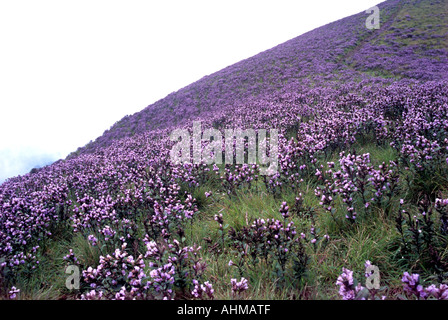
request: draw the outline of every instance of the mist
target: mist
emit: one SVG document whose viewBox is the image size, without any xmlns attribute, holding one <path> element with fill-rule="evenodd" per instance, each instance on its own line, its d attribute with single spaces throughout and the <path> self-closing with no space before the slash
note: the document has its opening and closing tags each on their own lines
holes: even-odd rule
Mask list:
<svg viewBox="0 0 448 320">
<path fill-rule="evenodd" d="M 30 148 L 17 147 L 19 148 L 14 148 L 0 149 L 0 183 L 3 183 L 6 179 L 31 172 L 31 169 L 43 167 L 51 164 L 61 158 L 60 154 L 49 153 L 44 151 Z"/>
</svg>

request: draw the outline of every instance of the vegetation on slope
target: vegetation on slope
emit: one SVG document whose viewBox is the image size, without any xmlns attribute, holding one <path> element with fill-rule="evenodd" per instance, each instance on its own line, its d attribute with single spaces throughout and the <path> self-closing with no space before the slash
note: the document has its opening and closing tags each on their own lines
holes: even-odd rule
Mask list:
<svg viewBox="0 0 448 320">
<path fill-rule="evenodd" d="M 446 18 L 438 12 L 447 5 L 446 1 L 393 1 L 380 4 L 385 26 L 375 34 L 365 28 L 365 15 L 359 14 L 327 25 L 198 81 L 137 114 L 123 119 L 96 141 L 67 159 L 20 177 L 10 179 L 0 186 L 0 293 L 3 298 L 38 299 L 318 299 L 357 299 L 361 298 L 412 299 L 446 299 L 448 211 L 448 97 L 446 41 Z M 168 155 L 172 146 L 169 135 L 173 128 L 191 129 L 192 120 L 200 120 L 203 129 L 245 128 L 279 130 L 279 169 L 273 176 L 260 175 L 260 164 L 234 165 L 174 164 Z M 79 290 L 67 290 L 65 268 L 70 264 L 81 269 L 81 286 Z M 372 263 L 379 268 L 381 288 L 368 288 L 366 270 Z M 435 26 L 416 23 L 427 19 L 428 15 L 434 16 Z"/>
</svg>

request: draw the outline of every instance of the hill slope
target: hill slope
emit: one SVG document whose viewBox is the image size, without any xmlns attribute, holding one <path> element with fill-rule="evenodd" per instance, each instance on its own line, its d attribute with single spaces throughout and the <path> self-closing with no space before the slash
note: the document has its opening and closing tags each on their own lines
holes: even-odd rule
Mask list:
<svg viewBox="0 0 448 320">
<path fill-rule="evenodd" d="M 353 299 L 386 297 L 390 299 L 446 299 L 446 286 L 443 282 L 448 270 L 448 67 L 447 0 L 391 0 L 381 3 L 381 29 L 369 31 L 365 26 L 366 14 L 362 13 L 331 23 L 199 80 L 117 123 L 94 142 L 64 160 L 7 181 L 0 186 L 0 297 L 30 299 L 82 298 L 87 299 Z M 192 120 L 201 120 L 202 129 L 244 128 L 278 130 L 278 155 L 270 160 L 278 162 L 278 169 L 269 176 L 261 174 L 262 163 L 238 164 L 175 163 L 169 158 L 173 142 L 168 138 L 174 128 L 191 130 Z M 69 265 L 80 270 L 80 289 L 67 288 L 65 268 Z M 377 276 L 380 270 L 381 291 L 369 286 L 366 281 Z M 206 161 L 208 142 L 203 141 L 200 150 Z M 366 271 L 373 263 L 377 268 L 373 275 Z M 275 142 L 275 135 L 269 134 L 269 142 Z M 269 148 L 270 155 L 275 154 L 275 148 Z"/>
<path fill-rule="evenodd" d="M 121 119 L 85 150 L 91 150 L 96 147 L 109 145 L 111 141 L 150 130 L 172 127 L 183 121 L 201 116 L 207 117 L 217 111 L 243 104 L 247 101 L 268 96 L 272 100 L 282 92 L 296 92 L 304 86 L 334 86 L 334 82 L 339 83 L 350 81 L 368 81 L 410 79 L 421 81 L 446 79 L 448 72 L 448 33 L 446 12 L 447 8 L 447 1 L 394 1 L 379 3 L 381 22 L 381 29 L 368 30 L 364 25 L 368 15 L 363 12 L 323 26 L 248 59 L 242 61 L 201 79 L 182 89 L 169 95 L 135 114 Z"/>
</svg>

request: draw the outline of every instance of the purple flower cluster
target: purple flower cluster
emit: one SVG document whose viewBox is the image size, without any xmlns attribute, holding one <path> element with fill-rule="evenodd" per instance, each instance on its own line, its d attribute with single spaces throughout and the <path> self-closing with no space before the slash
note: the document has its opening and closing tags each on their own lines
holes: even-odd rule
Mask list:
<svg viewBox="0 0 448 320">
<path fill-rule="evenodd" d="M 349 270 L 350 269 L 343 268 L 343 272 L 342 273 L 338 278 L 336 282 L 336 283 L 339 287 L 339 293 L 341 296 L 343 300 L 355 300 L 363 288 L 360 284 L 355 285 L 354 282 L 353 275 L 353 271 Z"/>
<path fill-rule="evenodd" d="M 420 274 L 410 274 L 407 272 L 405 272 L 402 277 L 402 281 L 404 288 L 404 292 L 410 297 L 415 298 L 421 300 L 433 299 L 440 300 L 448 300 L 448 286 L 444 284 L 440 284 L 438 287 L 434 284 L 431 285 L 425 288 L 420 282 Z"/>
<path fill-rule="evenodd" d="M 75 255 L 72 249 L 69 249 L 69 254 L 68 254 L 62 258 L 64 259 L 62 260 L 66 261 L 67 265 L 78 265 L 79 263 L 78 259 Z"/>
<path fill-rule="evenodd" d="M 238 296 L 239 295 L 246 291 L 249 287 L 248 284 L 248 280 L 243 277 L 242 277 L 240 281 L 236 281 L 238 280 L 233 278 L 231 280 L 231 289 L 233 294 Z"/>
<path fill-rule="evenodd" d="M 17 288 L 13 286 L 9 291 L 9 298 L 11 299 L 15 299 L 17 298 L 17 294 L 20 293 L 20 289 L 17 289 Z"/>
<path fill-rule="evenodd" d="M 127 243 L 124 243 L 120 249 L 116 249 L 114 254 L 100 257 L 99 265 L 95 268 L 89 267 L 83 271 L 83 279 L 86 284 L 96 291 L 102 291 L 105 297 L 115 298 L 114 297 L 118 288 L 120 289 L 124 288 L 129 290 L 133 297 L 138 298 L 142 297 L 144 285 L 143 280 L 146 276 L 145 271 L 145 264 L 141 255 L 136 259 L 125 251 Z"/>
<path fill-rule="evenodd" d="M 445 284 L 439 284 L 438 286 L 434 284 L 424 287 L 421 283 L 420 274 L 409 274 L 408 272 L 404 272 L 401 280 L 403 285 L 403 293 L 406 295 L 401 297 L 406 298 L 422 300 L 448 300 L 448 286 Z M 365 300 L 369 298 L 385 300 L 387 296 L 376 297 L 379 291 L 376 289 L 368 289 L 362 286 L 361 283 L 357 283 L 353 276 L 353 271 L 343 268 L 343 272 L 338 278 L 336 283 L 339 287 L 339 294 L 343 300 Z M 366 268 L 371 265 L 370 261 L 366 261 L 365 266 Z M 372 275 L 366 272 L 364 277 L 368 278 Z"/>
<path fill-rule="evenodd" d="M 203 299 L 207 297 L 211 299 L 215 298 L 214 297 L 214 290 L 212 284 L 208 281 L 204 282 L 204 284 L 200 284 L 198 280 L 193 280 L 194 288 L 192 292 L 193 297 L 197 298 L 198 299 Z"/>
<path fill-rule="evenodd" d="M 397 188 L 399 180 L 398 168 L 396 163 L 392 161 L 388 164 L 383 163 L 376 169 L 371 163 L 369 154 L 358 155 L 352 154 L 345 155 L 342 151 L 339 159 L 340 169 L 336 171 L 334 162 L 327 163 L 329 170 L 317 169 L 315 176 L 324 184 L 319 186 L 315 190 L 315 195 L 319 197 L 321 206 L 334 217 L 335 209 L 335 201 L 338 196 L 346 206 L 346 213 L 345 218 L 354 223 L 359 211 L 367 213 L 372 203 L 387 209 L 393 195 Z M 361 205 L 355 206 L 358 198 Z"/>
</svg>

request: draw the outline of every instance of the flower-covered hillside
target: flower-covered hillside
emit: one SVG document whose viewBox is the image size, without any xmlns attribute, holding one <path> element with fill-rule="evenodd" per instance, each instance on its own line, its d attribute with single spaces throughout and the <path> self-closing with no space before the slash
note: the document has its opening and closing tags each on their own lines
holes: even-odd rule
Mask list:
<svg viewBox="0 0 448 320">
<path fill-rule="evenodd" d="M 367 14 L 361 13 L 319 28 L 206 77 L 119 121 L 95 141 L 54 164 L 8 180 L 0 186 L 0 297 L 12 299 L 438 299 L 447 299 L 445 279 L 448 269 L 448 57 L 446 0 L 390 0 L 380 4 L 381 26 L 378 30 L 366 29 Z M 234 164 L 176 163 L 171 160 L 170 133 L 175 129 L 192 130 L 192 120 L 200 121 L 203 129 L 244 128 L 278 130 L 278 169 L 270 175 L 261 174 L 261 163 Z M 79 271 L 78 288 L 67 285 L 66 266 Z M 202 150 L 208 150 L 208 141 L 202 141 Z"/>
<path fill-rule="evenodd" d="M 381 22 L 380 29 L 368 30 L 365 25 L 368 14 L 362 12 L 353 16 L 328 24 L 205 77 L 151 105 L 136 114 L 128 116 L 120 120 L 93 143 L 79 151 L 92 150 L 98 146 L 109 145 L 111 141 L 153 129 L 171 128 L 197 117 L 206 118 L 211 114 L 236 105 L 244 105 L 246 101 L 265 97 L 265 100 L 273 100 L 281 93 L 302 93 L 306 87 L 332 87 L 337 83 L 366 81 L 370 83 L 387 80 L 388 84 L 398 79 L 441 80 L 448 76 L 448 54 L 447 49 L 448 35 L 446 11 L 446 1 L 390 0 L 379 4 Z"/>
</svg>

